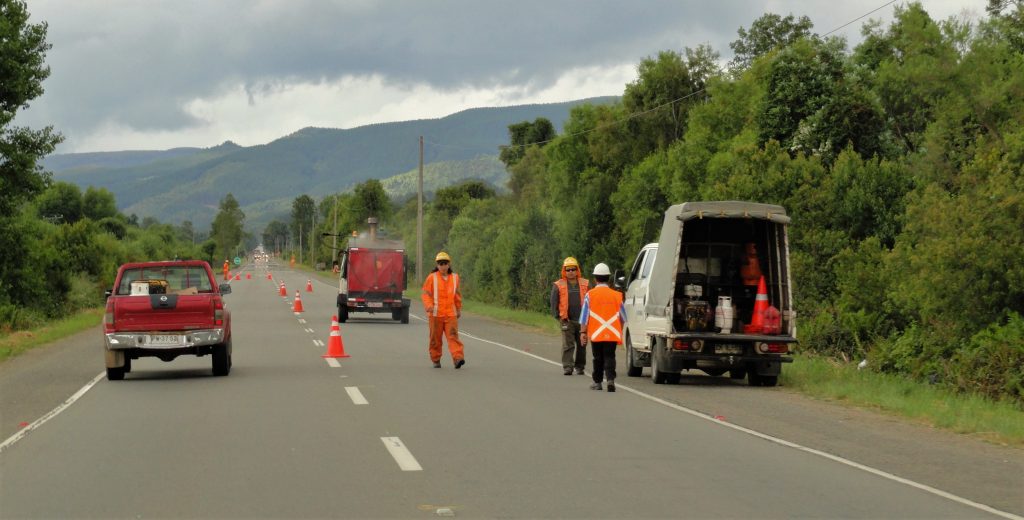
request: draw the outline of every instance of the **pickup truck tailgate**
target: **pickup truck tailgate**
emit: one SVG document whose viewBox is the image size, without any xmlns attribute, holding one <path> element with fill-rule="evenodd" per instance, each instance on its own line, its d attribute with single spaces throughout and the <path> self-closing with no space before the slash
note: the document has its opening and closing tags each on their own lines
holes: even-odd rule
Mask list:
<svg viewBox="0 0 1024 520">
<path fill-rule="evenodd" d="M 162 294 L 154 295 L 120 296 L 114 302 L 114 328 L 119 331 L 150 331 L 204 329 L 214 327 L 214 317 L 213 294 L 194 295 Z"/>
</svg>

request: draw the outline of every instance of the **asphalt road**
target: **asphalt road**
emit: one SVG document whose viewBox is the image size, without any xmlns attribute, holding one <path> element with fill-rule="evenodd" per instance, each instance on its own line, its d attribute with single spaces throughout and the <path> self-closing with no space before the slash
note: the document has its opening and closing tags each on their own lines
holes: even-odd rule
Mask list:
<svg viewBox="0 0 1024 520">
<path fill-rule="evenodd" d="M 418 302 L 408 326 L 389 320 L 389 315 L 357 316 L 341 327 L 347 357 L 332 364 L 323 359 L 336 290 L 316 279 L 313 293 L 304 292 L 306 275 L 275 268 L 272 283 L 261 270 L 250 280 L 235 281 L 228 302 L 234 326 L 234 366 L 229 377 L 212 377 L 209 358 L 139 359 L 123 382 L 98 381 L 58 413 L 51 413 L 103 371 L 98 328 L 0 364 L 0 500 L 1 518 L 422 518 L 452 514 L 459 517 L 550 518 L 998 518 L 1024 514 L 1024 457 L 1020 451 L 866 412 L 810 400 L 779 388 L 751 388 L 722 378 L 684 377 L 682 385 L 653 385 L 649 378 L 626 378 L 621 355 L 618 393 L 589 391 L 589 376 L 562 376 L 556 338 L 468 314 L 460 321 L 468 364 L 456 371 L 446 356 L 441 369 L 432 368 L 426 352 L 426 328 Z M 297 318 L 290 310 L 297 288 L 307 311 Z M 289 297 L 279 297 L 276 284 L 285 281 Z"/>
</svg>

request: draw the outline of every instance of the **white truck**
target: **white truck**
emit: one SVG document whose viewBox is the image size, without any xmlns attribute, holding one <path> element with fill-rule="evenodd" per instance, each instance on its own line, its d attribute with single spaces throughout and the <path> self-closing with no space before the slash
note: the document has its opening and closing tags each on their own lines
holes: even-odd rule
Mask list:
<svg viewBox="0 0 1024 520">
<path fill-rule="evenodd" d="M 666 212 L 658 242 L 643 246 L 629 273 L 615 273 L 616 286 L 625 289 L 626 324 L 624 334 L 628 376 L 640 377 L 644 367 L 649 367 L 654 384 L 678 383 L 683 370 L 698 369 L 714 377 L 728 373 L 733 380 L 747 378 L 751 386 L 776 386 L 782 363 L 793 362 L 787 354 L 797 340 L 788 251 L 787 226 L 790 220 L 782 206 L 738 201 L 690 202 L 671 206 Z M 762 275 L 764 294 L 758 294 Z"/>
</svg>

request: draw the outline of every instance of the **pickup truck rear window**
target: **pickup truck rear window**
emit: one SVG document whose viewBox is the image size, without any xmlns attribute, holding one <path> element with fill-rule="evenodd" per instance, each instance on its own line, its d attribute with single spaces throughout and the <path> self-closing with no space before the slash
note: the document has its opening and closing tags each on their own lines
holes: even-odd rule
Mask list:
<svg viewBox="0 0 1024 520">
<path fill-rule="evenodd" d="M 200 293 L 214 292 L 207 271 L 199 266 L 166 266 L 164 267 L 134 268 L 125 270 L 116 291 L 116 295 L 133 295 L 132 282 L 148 282 L 148 287 L 145 294 L 164 293 L 179 293 L 193 291 Z"/>
</svg>

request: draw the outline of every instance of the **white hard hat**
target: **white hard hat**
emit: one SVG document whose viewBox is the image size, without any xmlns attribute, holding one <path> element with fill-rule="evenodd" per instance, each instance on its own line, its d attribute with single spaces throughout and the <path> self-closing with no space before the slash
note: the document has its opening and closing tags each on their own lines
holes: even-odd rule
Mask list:
<svg viewBox="0 0 1024 520">
<path fill-rule="evenodd" d="M 598 263 L 594 268 L 593 275 L 610 276 L 611 274 L 609 267 L 603 263 Z"/>
</svg>

